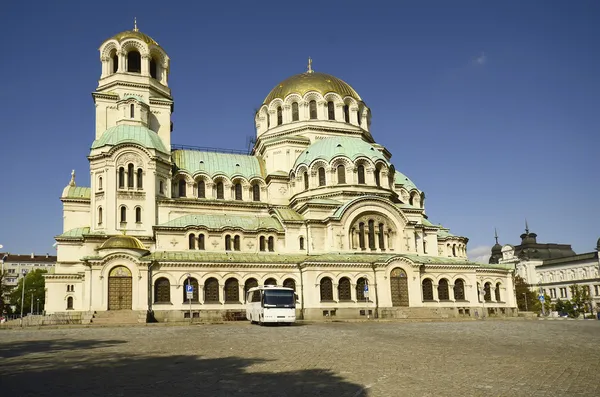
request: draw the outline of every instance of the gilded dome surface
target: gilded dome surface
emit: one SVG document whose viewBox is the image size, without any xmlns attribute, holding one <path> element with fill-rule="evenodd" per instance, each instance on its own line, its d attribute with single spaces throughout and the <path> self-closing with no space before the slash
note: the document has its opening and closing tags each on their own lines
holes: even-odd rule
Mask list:
<svg viewBox="0 0 600 397">
<path fill-rule="evenodd" d="M 319 92 L 322 95 L 332 92 L 336 93 L 343 97 L 349 96 L 361 102 L 362 100 L 356 91 L 348 84 L 342 80 L 328 74 L 309 71 L 307 72 L 295 75 L 286 79 L 273 88 L 264 101 L 264 103 L 269 103 L 276 98 L 285 99 L 289 94 L 296 93 L 302 96 L 308 92 L 313 91 Z"/>
<path fill-rule="evenodd" d="M 122 235 L 117 235 L 119 236 L 114 236 L 105 241 L 99 249 L 128 249 L 147 250 L 147 249 L 140 240 L 132 236 Z"/>
<path fill-rule="evenodd" d="M 132 38 L 140 40 L 145 42 L 146 44 L 160 46 L 157 42 L 149 36 L 139 31 L 134 29 L 135 30 L 130 30 L 121 32 L 111 37 L 119 42 L 120 42 L 126 39 Z"/>
</svg>

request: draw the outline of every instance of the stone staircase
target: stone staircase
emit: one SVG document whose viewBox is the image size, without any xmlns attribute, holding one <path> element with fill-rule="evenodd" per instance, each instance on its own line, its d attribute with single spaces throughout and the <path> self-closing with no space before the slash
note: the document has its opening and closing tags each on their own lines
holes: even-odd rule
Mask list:
<svg viewBox="0 0 600 397">
<path fill-rule="evenodd" d="M 120 310 L 116 310 L 114 311 L 107 311 L 93 312 L 93 315 L 90 319 L 90 324 L 95 325 L 110 326 L 135 324 L 142 323 L 146 323 L 146 311 Z"/>
</svg>

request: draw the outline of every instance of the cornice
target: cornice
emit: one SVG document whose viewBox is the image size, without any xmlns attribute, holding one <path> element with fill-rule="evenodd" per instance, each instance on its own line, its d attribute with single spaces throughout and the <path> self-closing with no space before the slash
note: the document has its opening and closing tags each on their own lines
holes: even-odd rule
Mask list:
<svg viewBox="0 0 600 397">
<path fill-rule="evenodd" d="M 230 207 L 252 209 L 261 208 L 269 210 L 269 204 L 262 202 L 232 200 L 216 200 L 196 198 L 175 198 L 157 197 L 156 201 L 158 205 L 164 204 L 165 205 L 176 206 L 185 205 L 194 206 L 203 205 L 219 207 Z"/>
</svg>

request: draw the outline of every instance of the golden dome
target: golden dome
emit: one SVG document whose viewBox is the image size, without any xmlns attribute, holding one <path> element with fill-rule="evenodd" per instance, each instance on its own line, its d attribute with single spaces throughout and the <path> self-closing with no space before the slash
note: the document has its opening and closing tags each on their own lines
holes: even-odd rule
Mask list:
<svg viewBox="0 0 600 397">
<path fill-rule="evenodd" d="M 285 99 L 289 94 L 296 93 L 302 96 L 310 91 L 314 91 L 318 92 L 322 95 L 332 92 L 339 94 L 342 98 L 349 96 L 361 102 L 362 100 L 356 91 L 348 84 L 342 80 L 328 74 L 315 72 L 309 69 L 307 72 L 295 75 L 286 79 L 273 88 L 264 101 L 265 104 L 269 103 L 276 98 Z"/>
<path fill-rule="evenodd" d="M 99 249 L 126 249 L 147 250 L 147 249 L 140 240 L 132 236 L 124 235 L 120 235 L 116 236 L 113 236 L 103 243 Z"/>
</svg>

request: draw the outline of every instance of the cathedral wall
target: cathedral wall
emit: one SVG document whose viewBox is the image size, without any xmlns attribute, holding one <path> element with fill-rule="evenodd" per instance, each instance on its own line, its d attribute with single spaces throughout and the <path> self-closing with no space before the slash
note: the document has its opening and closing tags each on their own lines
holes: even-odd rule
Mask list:
<svg viewBox="0 0 600 397">
<path fill-rule="evenodd" d="M 63 207 L 63 232 L 76 228 L 87 227 L 90 223 L 90 202 L 64 202 Z"/>
<path fill-rule="evenodd" d="M 272 179 L 269 183 L 267 188 L 268 192 L 268 203 L 276 205 L 287 205 L 289 202 L 290 193 L 289 184 L 286 180 Z"/>
</svg>

